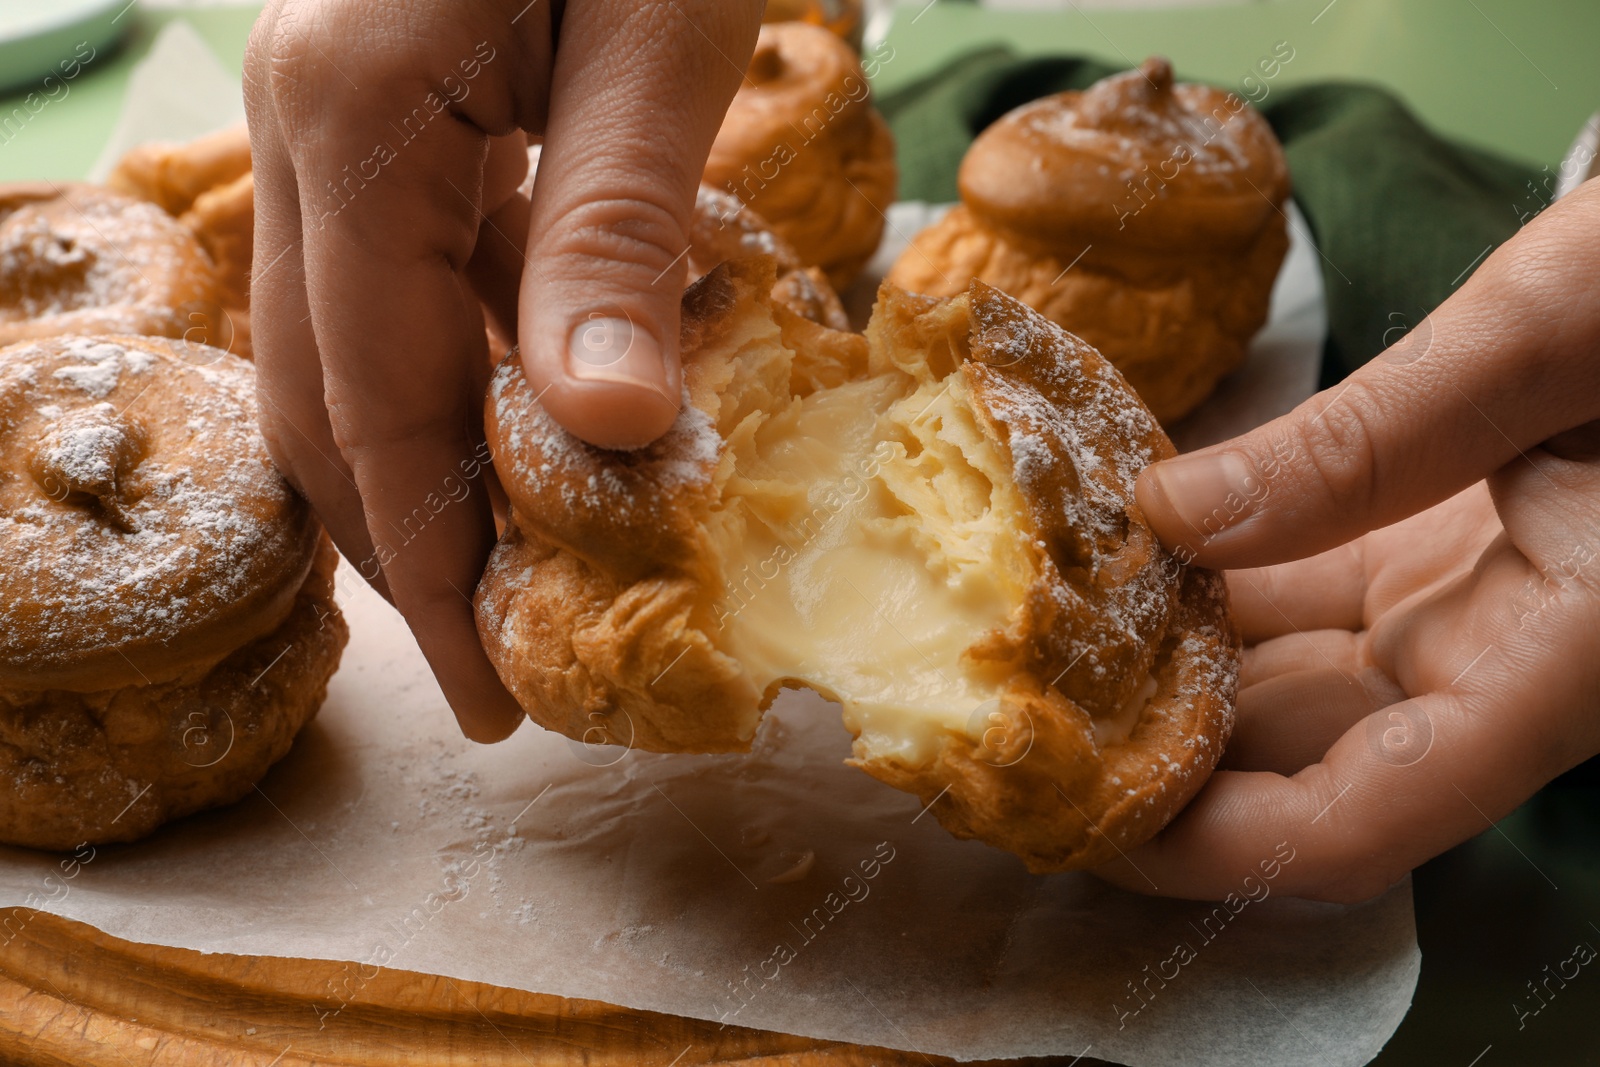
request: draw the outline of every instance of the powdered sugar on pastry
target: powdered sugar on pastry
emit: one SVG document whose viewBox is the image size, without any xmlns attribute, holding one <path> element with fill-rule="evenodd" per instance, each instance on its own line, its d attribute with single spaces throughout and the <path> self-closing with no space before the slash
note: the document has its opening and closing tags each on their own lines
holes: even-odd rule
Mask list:
<svg viewBox="0 0 1600 1067">
<path fill-rule="evenodd" d="M 919 797 L 949 830 L 1012 850 L 1038 871 L 1093 865 L 1147 839 L 1189 799 L 1215 765 L 1230 727 L 1238 651 L 1221 582 L 1168 557 L 1143 518 L 1133 491 L 1140 469 L 1174 450 L 1126 382 L 1093 348 L 982 282 L 952 301 L 931 300 L 884 287 L 867 339 L 816 332 L 773 315 L 770 262 L 735 261 L 715 271 L 685 295 L 685 408 L 676 435 L 636 454 L 589 449 L 556 431 L 512 358 L 499 367 L 485 419 L 497 469 L 512 501 L 512 516 L 476 596 L 480 634 L 503 680 L 536 722 L 574 736 L 656 751 L 731 751 L 750 745 L 761 708 L 783 687 L 808 686 L 840 702 L 857 766 Z"/>
<path fill-rule="evenodd" d="M 257 429 L 253 379 L 247 364 L 223 354 L 152 339 L 70 336 L 0 349 L 0 576 L 0 687 L 101 688 L 178 676 L 278 624 L 306 572 L 316 528 L 308 510 L 273 467 Z M 215 363 L 202 367 L 180 358 L 198 352 Z"/>
<path fill-rule="evenodd" d="M 220 337 L 217 271 L 191 233 L 157 206 L 93 186 L 70 183 L 21 183 L 0 186 L 0 343 L 72 333 L 134 333 L 208 340 Z"/>
</svg>

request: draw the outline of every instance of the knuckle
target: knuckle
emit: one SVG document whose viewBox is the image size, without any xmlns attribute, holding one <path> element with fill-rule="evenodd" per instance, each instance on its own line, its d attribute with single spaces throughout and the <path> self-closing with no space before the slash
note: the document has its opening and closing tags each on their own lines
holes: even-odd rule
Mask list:
<svg viewBox="0 0 1600 1067">
<path fill-rule="evenodd" d="M 598 260 L 632 272 L 648 271 L 654 277 L 681 257 L 688 245 L 686 221 L 681 212 L 645 195 L 616 195 L 586 202 L 570 210 L 557 228 L 558 236 L 552 252 L 557 257 L 577 257 L 587 260 Z"/>
<path fill-rule="evenodd" d="M 250 47 L 256 61 L 271 78 L 273 88 L 296 83 L 307 77 L 313 42 L 305 24 L 287 9 L 265 31 L 252 35 Z"/>
<path fill-rule="evenodd" d="M 366 400 L 353 404 L 349 401 L 329 400 L 331 439 L 338 452 L 352 468 L 392 455 L 416 452 L 422 443 L 441 453 L 466 449 L 473 411 L 453 398 L 442 398 L 440 402 L 426 409 L 415 403 L 384 405 L 391 410 L 400 410 L 405 413 L 375 418 L 367 411 Z"/>
<path fill-rule="evenodd" d="M 243 64 L 243 80 L 245 103 L 253 125 L 257 120 L 256 112 L 271 100 L 275 89 L 274 56 L 284 19 L 283 3 L 275 2 L 267 5 L 262 14 L 252 27 L 247 40 Z"/>
<path fill-rule="evenodd" d="M 1550 212 L 1503 244 L 1485 265 L 1484 277 L 1508 297 L 1525 304 L 1531 309 L 1548 310 L 1565 305 L 1568 292 L 1575 286 L 1594 281 L 1582 264 L 1600 250 L 1600 229 L 1594 218 L 1586 218 L 1569 203 L 1555 205 Z"/>
<path fill-rule="evenodd" d="M 1323 504 L 1368 510 L 1373 500 L 1380 431 L 1385 419 L 1384 403 L 1374 388 L 1361 378 L 1352 378 L 1328 403 L 1297 422 L 1295 429 L 1303 461 L 1324 497 Z"/>
<path fill-rule="evenodd" d="M 344 82 L 334 53 L 346 56 L 346 64 L 359 30 L 339 3 L 317 6 L 291 0 L 284 0 L 276 6 L 271 19 L 261 19 L 251 33 L 246 52 L 246 69 L 253 84 L 289 115 L 314 106 L 318 98 Z"/>
</svg>

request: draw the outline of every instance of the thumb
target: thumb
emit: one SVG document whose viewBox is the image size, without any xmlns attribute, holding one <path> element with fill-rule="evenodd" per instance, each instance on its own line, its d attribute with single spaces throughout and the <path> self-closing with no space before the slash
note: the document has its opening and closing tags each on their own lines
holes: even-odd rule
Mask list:
<svg viewBox="0 0 1600 1067">
<path fill-rule="evenodd" d="M 1466 283 L 1409 334 L 1347 379 L 1270 423 L 1228 442 L 1153 465 L 1138 478 L 1137 499 L 1159 537 L 1181 559 L 1219 568 L 1263 566 L 1317 554 L 1430 507 L 1493 473 L 1544 440 L 1600 416 L 1600 365 L 1591 355 L 1600 341 L 1600 279 L 1590 267 L 1600 256 L 1600 182 L 1591 182 L 1552 207 L 1494 253 Z"/>
<path fill-rule="evenodd" d="M 679 320 L 691 211 L 710 148 L 754 46 L 761 4 L 711 0 L 645 5 L 608 0 L 565 7 L 554 64 L 548 119 L 531 209 L 528 264 L 520 291 L 518 331 L 525 371 L 552 416 L 575 435 L 603 448 L 638 448 L 666 432 L 681 409 L 682 378 L 678 360 Z"/>
</svg>

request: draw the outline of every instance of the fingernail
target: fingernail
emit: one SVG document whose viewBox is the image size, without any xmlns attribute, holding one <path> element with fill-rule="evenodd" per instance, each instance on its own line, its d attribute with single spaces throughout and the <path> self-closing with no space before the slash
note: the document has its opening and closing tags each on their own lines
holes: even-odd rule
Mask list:
<svg viewBox="0 0 1600 1067">
<path fill-rule="evenodd" d="M 663 395 L 668 395 L 669 384 L 660 344 L 645 330 L 636 326 L 629 319 L 597 315 L 590 315 L 575 326 L 569 338 L 568 369 L 573 378 L 586 382 L 601 382 L 643 387 Z"/>
<path fill-rule="evenodd" d="M 1262 481 L 1247 458 L 1232 450 L 1202 455 L 1181 456 L 1158 464 L 1149 470 L 1157 490 L 1177 519 L 1185 523 L 1204 541 L 1208 541 L 1251 514 L 1264 496 Z"/>
</svg>

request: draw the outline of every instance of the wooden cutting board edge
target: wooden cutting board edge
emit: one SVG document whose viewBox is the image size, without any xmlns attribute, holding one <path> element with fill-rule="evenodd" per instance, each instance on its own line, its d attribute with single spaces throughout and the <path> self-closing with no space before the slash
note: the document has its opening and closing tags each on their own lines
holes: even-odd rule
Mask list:
<svg viewBox="0 0 1600 1067">
<path fill-rule="evenodd" d="M 21 1067 L 212 1067 L 221 1063 L 266 1067 L 455 1067 L 462 1065 L 545 1067 L 636 1065 L 675 1067 L 736 1063 L 750 1067 L 944 1067 L 956 1061 L 915 1053 L 822 1041 L 405 971 L 326 961 L 206 953 L 123 941 L 87 925 L 35 910 L 15 908 L 0 923 L 0 1062 Z M 1056 1058 L 1004 1061 L 1008 1067 L 1039 1066 L 1083 1062 Z"/>
</svg>

